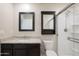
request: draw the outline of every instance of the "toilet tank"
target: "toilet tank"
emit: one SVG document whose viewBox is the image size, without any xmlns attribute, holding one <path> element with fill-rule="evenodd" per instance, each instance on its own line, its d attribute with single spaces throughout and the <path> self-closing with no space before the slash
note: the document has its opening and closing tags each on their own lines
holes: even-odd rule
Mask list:
<svg viewBox="0 0 79 59">
<path fill-rule="evenodd" d="M 44 42 L 46 50 L 53 50 L 54 44 L 55 43 L 51 40 L 44 40 Z"/>
</svg>

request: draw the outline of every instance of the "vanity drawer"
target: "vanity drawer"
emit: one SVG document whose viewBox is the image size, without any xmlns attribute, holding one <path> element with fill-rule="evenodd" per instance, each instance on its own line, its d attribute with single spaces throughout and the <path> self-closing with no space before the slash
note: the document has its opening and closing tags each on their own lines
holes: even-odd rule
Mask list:
<svg viewBox="0 0 79 59">
<path fill-rule="evenodd" d="M 28 44 L 29 47 L 28 48 L 29 53 L 27 54 L 30 56 L 40 56 L 40 44 Z"/>
<path fill-rule="evenodd" d="M 18 50 L 23 49 L 25 49 L 29 46 L 26 44 L 13 44 L 13 49 L 20 49 Z"/>
<path fill-rule="evenodd" d="M 1 44 L 1 49 L 4 50 L 4 49 L 7 50 L 11 50 L 13 46 L 12 44 Z"/>
</svg>

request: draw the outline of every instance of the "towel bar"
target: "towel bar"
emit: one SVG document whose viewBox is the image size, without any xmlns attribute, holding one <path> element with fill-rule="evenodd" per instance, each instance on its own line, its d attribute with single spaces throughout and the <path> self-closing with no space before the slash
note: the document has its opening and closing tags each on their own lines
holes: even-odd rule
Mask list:
<svg viewBox="0 0 79 59">
<path fill-rule="evenodd" d="M 79 43 L 79 39 L 77 38 L 68 37 L 68 41 L 69 40 L 73 42 Z"/>
</svg>

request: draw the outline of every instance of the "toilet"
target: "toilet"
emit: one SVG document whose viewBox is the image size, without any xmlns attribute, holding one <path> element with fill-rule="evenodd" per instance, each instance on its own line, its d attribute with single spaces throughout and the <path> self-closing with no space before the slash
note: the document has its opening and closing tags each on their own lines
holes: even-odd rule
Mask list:
<svg viewBox="0 0 79 59">
<path fill-rule="evenodd" d="M 49 56 L 57 56 L 56 52 L 53 51 L 53 41 L 49 40 L 51 41 L 47 40 L 45 41 L 44 42 L 46 50 L 46 55 Z"/>
<path fill-rule="evenodd" d="M 47 50 L 46 53 L 47 56 L 57 56 L 57 54 L 52 50 Z"/>
</svg>

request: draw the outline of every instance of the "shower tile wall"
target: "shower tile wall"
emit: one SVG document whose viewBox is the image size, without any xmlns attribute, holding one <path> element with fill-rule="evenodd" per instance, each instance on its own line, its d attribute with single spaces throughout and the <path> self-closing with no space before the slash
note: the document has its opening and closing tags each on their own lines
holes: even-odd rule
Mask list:
<svg viewBox="0 0 79 59">
<path fill-rule="evenodd" d="M 74 17 L 73 30 L 73 36 L 75 39 L 74 40 L 78 39 L 78 41 L 79 42 L 79 4 L 75 4 L 74 7 Z M 74 42 L 73 45 L 74 46 L 73 51 L 74 55 L 73 53 L 74 56 L 79 56 L 79 43 L 78 43 L 76 42 Z"/>
</svg>

